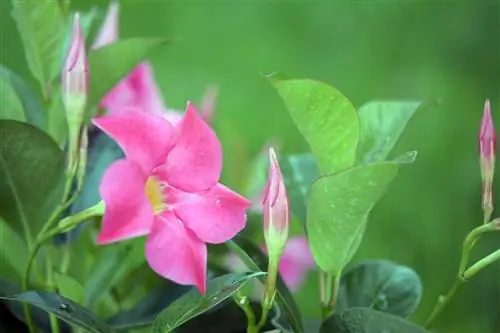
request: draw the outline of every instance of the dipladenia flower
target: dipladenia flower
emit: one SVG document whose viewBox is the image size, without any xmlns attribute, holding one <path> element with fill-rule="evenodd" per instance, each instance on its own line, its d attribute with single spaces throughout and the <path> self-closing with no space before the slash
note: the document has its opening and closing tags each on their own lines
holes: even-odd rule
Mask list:
<svg viewBox="0 0 500 333">
<path fill-rule="evenodd" d="M 270 147 L 269 152 L 269 177 L 265 197 L 263 202 L 264 222 L 264 233 L 266 245 L 270 257 L 280 256 L 286 243 L 288 237 L 290 217 L 288 199 L 283 177 L 274 149 Z"/>
<path fill-rule="evenodd" d="M 141 111 L 160 115 L 168 120 L 172 125 L 176 125 L 182 118 L 182 113 L 176 110 L 170 109 L 166 107 L 150 66 L 148 62 L 144 62 L 139 65 L 113 88 L 101 101 L 100 106 L 111 114 L 126 108 L 133 108 Z M 109 8 L 103 25 L 100 30 L 92 47 L 96 49 L 118 41 L 119 35 L 119 2 L 113 1 Z M 217 96 L 217 90 L 213 87 L 208 87 L 202 103 L 201 113 L 206 122 L 210 123 L 213 117 L 215 100 Z"/>
<path fill-rule="evenodd" d="M 222 164 L 222 153 L 221 146 L 214 132 L 200 117 L 192 104 L 188 103 L 187 109 L 181 121 L 174 127 L 165 119 L 157 115 L 131 110 L 125 110 L 92 120 L 94 124 L 116 141 L 124 151 L 126 159 L 116 161 L 106 171 L 100 184 L 100 194 L 106 208 L 97 242 L 102 245 L 130 238 L 147 235 L 145 255 L 150 267 L 160 275 L 179 284 L 196 286 L 204 295 L 206 286 L 207 243 L 217 244 L 229 240 L 245 227 L 246 211 L 251 202 L 219 183 Z"/>
<path fill-rule="evenodd" d="M 61 81 L 62 98 L 65 109 L 68 124 L 69 140 L 68 167 L 71 172 L 75 171 L 77 167 L 76 162 L 78 158 L 79 148 L 80 129 L 82 125 L 88 94 L 88 85 L 89 79 L 87 59 L 85 49 L 85 42 L 80 23 L 80 15 L 76 13 L 73 19 L 72 33 L 69 46 L 63 67 Z"/>
<path fill-rule="evenodd" d="M 486 99 L 483 117 L 481 123 L 480 131 L 478 136 L 479 142 L 480 165 L 482 180 L 482 205 L 485 216 L 485 222 L 489 222 L 493 209 L 493 192 L 492 188 L 496 156 L 496 135 L 491 114 L 490 105 L 490 101 Z"/>
</svg>

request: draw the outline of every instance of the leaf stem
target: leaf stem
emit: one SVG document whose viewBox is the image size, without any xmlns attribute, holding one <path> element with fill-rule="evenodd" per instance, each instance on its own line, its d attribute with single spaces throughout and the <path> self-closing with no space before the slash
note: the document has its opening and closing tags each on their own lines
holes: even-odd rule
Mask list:
<svg viewBox="0 0 500 333">
<path fill-rule="evenodd" d="M 463 278 L 467 280 L 471 278 L 477 274 L 480 271 L 494 262 L 498 260 L 500 260 L 500 250 L 496 250 L 487 256 L 478 261 L 469 268 L 463 273 Z"/>
<path fill-rule="evenodd" d="M 52 291 L 56 291 L 57 288 L 54 285 L 52 267 L 52 260 L 50 251 L 46 251 L 46 259 L 47 281 L 47 285 L 49 286 L 49 290 Z M 56 316 L 54 314 L 50 313 L 49 315 L 51 330 L 52 333 L 60 333 L 60 329 L 58 320 Z"/>
<path fill-rule="evenodd" d="M 247 318 L 247 333 L 258 333 L 258 331 L 255 322 L 255 316 L 248 299 L 246 296 L 242 295 L 240 291 L 237 291 L 233 296 L 233 298 L 235 302 L 244 312 Z"/>
<path fill-rule="evenodd" d="M 323 286 L 319 287 L 325 292 L 322 296 L 322 318 L 323 320 L 332 314 L 334 308 L 336 304 L 336 301 L 340 284 L 341 272 L 335 275 L 330 273 L 322 272 L 322 280 Z"/>
</svg>

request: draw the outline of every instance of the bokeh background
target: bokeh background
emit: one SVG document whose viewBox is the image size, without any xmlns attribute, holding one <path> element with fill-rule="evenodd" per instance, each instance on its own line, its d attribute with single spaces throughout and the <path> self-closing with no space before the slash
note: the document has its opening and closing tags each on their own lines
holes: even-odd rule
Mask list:
<svg viewBox="0 0 500 333">
<path fill-rule="evenodd" d="M 367 258 L 388 258 L 412 267 L 421 275 L 424 286 L 424 300 L 412 319 L 421 324 L 429 313 L 440 292 L 445 292 L 456 275 L 462 241 L 468 231 L 482 222 L 480 199 L 480 178 L 477 154 L 477 133 L 485 99 L 491 98 L 494 119 L 500 129 L 500 1 L 278 1 L 274 0 L 230 1 L 122 1 L 120 30 L 123 37 L 142 36 L 163 36 L 179 40 L 153 55 L 150 59 L 168 106 L 183 109 L 188 98 L 198 104 L 207 84 L 217 84 L 220 92 L 214 126 L 223 144 L 225 153 L 224 183 L 238 189 L 243 185 L 242 166 L 257 153 L 268 138 L 276 137 L 283 141 L 283 153 L 307 151 L 307 147 L 291 120 L 279 96 L 263 78 L 262 73 L 281 71 L 292 77 L 304 77 L 323 81 L 341 90 L 357 107 L 372 99 L 417 99 L 440 98 L 441 105 L 424 109 L 413 119 L 396 148 L 394 155 L 410 149 L 419 151 L 417 161 L 403 170 L 382 201 L 373 211 L 365 237 L 355 261 Z M 462 287 L 435 327 L 437 332 L 448 333 L 500 332 L 500 261 Z M 0 62 L 25 77 L 29 77 L 20 40 L 10 13 L 11 1 L 1 0 L 0 5 Z M 298 294 L 299 303 L 309 318 L 317 317 L 317 275 L 310 273 L 305 286 Z M 485 236 L 478 244 L 472 259 L 477 259 L 500 246 L 500 233 Z M 73 2 L 72 7 L 84 10 L 93 5 L 107 7 L 108 1 L 81 0 Z"/>
</svg>

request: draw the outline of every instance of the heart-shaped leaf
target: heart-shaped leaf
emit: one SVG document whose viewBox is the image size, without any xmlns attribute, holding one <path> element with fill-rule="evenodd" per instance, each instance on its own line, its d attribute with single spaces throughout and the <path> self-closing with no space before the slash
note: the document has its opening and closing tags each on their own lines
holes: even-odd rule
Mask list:
<svg viewBox="0 0 500 333">
<path fill-rule="evenodd" d="M 32 234 L 33 238 L 52 213 L 61 200 L 64 181 L 64 155 L 55 142 L 45 133 L 29 124 L 8 120 L 0 120 L 0 214 L 10 225 L 15 231 L 27 237 Z"/>
<path fill-rule="evenodd" d="M 286 155 L 280 162 L 282 170 L 284 176 L 285 184 L 290 201 L 290 206 L 292 211 L 305 226 L 307 215 L 307 202 L 313 182 L 319 176 L 319 172 L 315 158 L 311 153 L 305 153 L 301 154 Z"/>
<path fill-rule="evenodd" d="M 327 319 L 322 325 L 320 329 L 320 333 L 405 333 L 429 333 L 425 329 L 398 317 L 387 313 L 383 313 L 372 309 L 359 307 L 361 308 L 352 308 L 334 314 Z"/>
<path fill-rule="evenodd" d="M 253 273 L 233 274 L 229 274 L 211 279 L 207 283 L 207 290 L 204 296 L 200 295 L 197 289 L 193 289 L 179 298 L 164 310 L 161 313 L 154 321 L 151 332 L 164 333 L 172 332 L 178 327 L 182 325 L 188 321 L 218 305 L 231 296 L 247 283 L 254 278 L 265 275 L 263 272 L 251 272 Z"/>
<path fill-rule="evenodd" d="M 12 89 L 16 96 L 9 97 L 0 95 L 0 105 L 2 106 L 2 110 L 0 110 L 1 118 L 6 119 L 10 119 L 17 120 L 12 117 L 5 116 L 9 113 L 14 111 L 8 109 L 9 102 L 4 101 L 5 97 L 12 99 L 16 98 L 21 104 L 23 116 L 17 116 L 24 119 L 16 119 L 22 121 L 26 120 L 33 125 L 42 129 L 45 124 L 45 112 L 40 103 L 37 96 L 28 84 L 23 79 L 6 67 L 0 65 L 0 84 L 2 85 L 2 89 Z M 10 104 L 17 103 L 15 100 L 11 100 Z M 6 86 L 10 86 L 10 88 L 3 88 L 4 84 Z M 16 111 L 17 114 L 20 111 Z"/>
<path fill-rule="evenodd" d="M 97 333 L 103 333 L 110 332 L 110 328 L 100 319 L 89 310 L 74 302 L 55 293 L 40 291 L 29 291 L 15 296 L 4 297 L 0 297 L 0 299 L 12 302 L 19 302 L 28 303 L 36 307 L 54 315 L 73 326 L 85 329 L 86 332 Z"/>
<path fill-rule="evenodd" d="M 64 15 L 57 1 L 23 0 L 25 1 L 12 0 L 13 8 L 12 15 L 15 21 L 22 40 L 27 61 L 30 70 L 34 76 L 40 83 L 43 90 L 50 88 L 50 84 L 60 70 L 60 51 L 64 40 L 66 23 Z"/>
<path fill-rule="evenodd" d="M 358 149 L 358 161 L 361 163 L 368 163 L 384 161 L 398 140 L 404 129 L 409 121 L 421 104 L 421 102 L 413 101 L 370 101 L 360 107 L 358 111 L 361 128 L 361 137 Z"/>
<path fill-rule="evenodd" d="M 355 307 L 366 307 L 385 312 L 405 318 L 408 318 L 416 309 L 420 301 L 422 294 L 422 286 L 421 281 L 417 273 L 409 267 L 403 266 L 387 260 L 369 260 L 358 264 L 344 273 L 341 280 L 337 305 L 336 309 L 340 310 Z"/>
<path fill-rule="evenodd" d="M 91 108 L 98 105 L 101 100 L 115 85 L 127 75 L 148 56 L 154 51 L 167 44 L 168 40 L 157 38 L 128 38 L 102 47 L 91 51 L 88 58 L 89 64 L 90 88 L 90 93 L 88 105 Z"/>
<path fill-rule="evenodd" d="M 89 136 L 89 143 L 85 178 L 83 186 L 79 195 L 68 211 L 71 215 L 84 210 L 95 205 L 100 201 L 99 188 L 102 176 L 108 167 L 117 160 L 124 157 L 124 154 L 120 147 L 108 136 L 102 132 L 94 133 L 94 131 L 90 131 Z M 57 236 L 53 239 L 55 244 L 66 244 L 74 240 L 85 226 L 81 224 L 74 229 L 66 233 Z"/>
<path fill-rule="evenodd" d="M 26 242 L 0 217 L 0 277 L 21 283 L 26 269 L 29 258 L 29 254 Z"/>
<path fill-rule="evenodd" d="M 284 101 L 291 116 L 300 132 L 308 143 L 318 163 L 319 168 L 322 174 L 330 174 L 350 167 L 356 162 L 356 150 L 359 140 L 360 130 L 358 114 L 348 99 L 337 90 L 330 86 L 320 82 L 307 79 L 294 79 L 286 80 L 271 78 L 272 83 Z"/>
<path fill-rule="evenodd" d="M 308 204 L 307 226 L 309 242 L 314 259 L 322 270 L 338 276 L 355 250 L 352 246 L 360 242 L 358 234 L 362 231 L 366 222 L 366 217 L 376 203 L 382 196 L 388 186 L 397 175 L 398 167 L 397 163 L 391 162 L 384 162 L 375 164 L 359 165 L 342 172 L 333 175 L 321 177 L 313 184 Z"/>
<path fill-rule="evenodd" d="M 277 318 L 273 322 L 275 325 L 287 330 L 293 330 L 293 332 L 300 333 L 304 332 L 301 315 L 292 295 L 282 278 L 279 275 L 276 284 L 276 292 L 275 301 L 277 310 L 276 313 Z M 230 241 L 225 243 L 234 251 L 242 261 L 250 270 L 267 272 L 268 268 L 268 259 L 258 246 L 251 241 L 245 238 L 237 236 Z M 264 285 L 266 281 L 265 277 L 258 278 Z"/>
</svg>

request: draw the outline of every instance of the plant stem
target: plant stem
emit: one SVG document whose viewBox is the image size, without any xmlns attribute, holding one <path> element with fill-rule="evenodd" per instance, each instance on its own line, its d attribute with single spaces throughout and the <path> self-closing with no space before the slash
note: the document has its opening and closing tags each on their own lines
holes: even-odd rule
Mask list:
<svg viewBox="0 0 500 333">
<path fill-rule="evenodd" d="M 324 291 L 324 297 L 322 297 L 321 308 L 322 312 L 321 313 L 323 320 L 330 316 L 335 306 L 339 288 L 340 282 L 341 272 L 335 275 L 330 273 L 322 272 L 321 273 L 323 276 L 322 280 L 323 286 L 319 287 Z"/>
<path fill-rule="evenodd" d="M 499 220 L 496 219 L 488 223 L 481 225 L 470 232 L 466 237 L 463 243 L 461 258 L 457 275 L 455 280 L 448 292 L 444 295 L 440 295 L 432 311 L 425 324 L 425 327 L 429 327 L 442 312 L 455 294 L 458 289 L 468 278 L 473 276 L 480 270 L 493 261 L 488 257 L 495 255 L 494 253 L 478 262 L 470 268 L 467 269 L 469 258 L 469 254 L 476 242 L 483 233 L 495 231 L 499 229 Z M 500 259 L 500 250 L 497 258 L 493 260 L 494 261 Z M 470 271 L 473 267 L 474 269 L 469 274 L 466 278 L 466 273 Z M 481 263 L 482 260 L 489 262 L 488 264 Z"/>
<path fill-rule="evenodd" d="M 500 250 L 496 250 L 487 256 L 478 261 L 466 270 L 463 274 L 464 279 L 468 280 L 478 273 L 480 271 L 494 262 L 498 260 L 500 260 Z"/>
<path fill-rule="evenodd" d="M 244 312 L 247 318 L 247 333 L 258 333 L 257 326 L 256 328 L 255 321 L 255 316 L 253 311 L 249 303 L 248 298 L 244 296 L 239 291 L 233 295 L 233 298 L 235 302 Z"/>
<path fill-rule="evenodd" d="M 262 314 L 258 324 L 256 332 L 259 332 L 262 327 L 266 324 L 268 315 L 273 306 L 274 300 L 276 293 L 276 282 L 278 274 L 278 264 L 281 254 L 269 257 L 268 273 L 267 275 L 266 286 L 262 302 Z"/>
<path fill-rule="evenodd" d="M 54 285 L 52 267 L 52 260 L 51 255 L 49 251 L 46 251 L 46 258 L 47 280 L 47 285 L 49 286 L 49 290 L 52 291 L 56 291 L 57 288 Z M 60 333 L 60 330 L 59 323 L 57 318 L 54 314 L 50 313 L 49 315 L 51 330 L 52 333 Z"/>
</svg>

